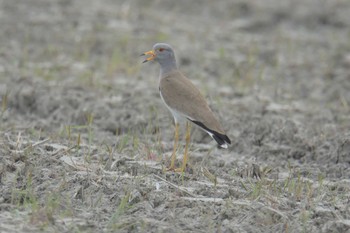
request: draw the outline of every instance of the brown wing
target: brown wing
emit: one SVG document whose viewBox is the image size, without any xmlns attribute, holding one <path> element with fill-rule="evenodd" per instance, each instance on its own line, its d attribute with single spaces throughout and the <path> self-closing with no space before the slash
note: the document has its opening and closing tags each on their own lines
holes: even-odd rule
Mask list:
<svg viewBox="0 0 350 233">
<path fill-rule="evenodd" d="M 164 100 L 168 106 L 185 115 L 189 117 L 191 121 L 192 121 L 206 130 L 213 131 L 223 135 L 226 135 L 222 127 L 209 107 L 205 99 L 200 92 L 189 79 L 184 76 L 181 72 L 177 71 L 173 71 L 164 75 L 160 81 L 160 89 L 162 96 Z"/>
</svg>

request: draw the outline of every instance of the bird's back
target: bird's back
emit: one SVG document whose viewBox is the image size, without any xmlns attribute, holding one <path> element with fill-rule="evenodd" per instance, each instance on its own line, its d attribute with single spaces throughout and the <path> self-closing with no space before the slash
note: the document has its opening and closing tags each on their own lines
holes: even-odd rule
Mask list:
<svg viewBox="0 0 350 233">
<path fill-rule="evenodd" d="M 180 71 L 176 70 L 162 75 L 159 86 L 160 91 L 165 103 L 172 109 L 182 114 L 202 127 L 204 126 L 210 130 L 217 132 L 221 134 L 225 134 L 224 130 L 209 107 L 205 99 L 200 92 L 189 79 L 184 76 Z"/>
</svg>

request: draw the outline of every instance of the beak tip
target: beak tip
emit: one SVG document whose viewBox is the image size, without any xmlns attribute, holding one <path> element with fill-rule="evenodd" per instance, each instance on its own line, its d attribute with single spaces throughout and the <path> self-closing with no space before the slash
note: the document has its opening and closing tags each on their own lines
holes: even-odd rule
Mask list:
<svg viewBox="0 0 350 233">
<path fill-rule="evenodd" d="M 154 59 L 155 59 L 156 56 L 154 51 L 152 50 L 147 52 L 146 52 L 140 55 L 141 56 L 149 55 L 151 57 L 145 58 L 147 59 L 142 62 L 143 63 L 147 63 L 145 62 L 152 61 Z"/>
</svg>

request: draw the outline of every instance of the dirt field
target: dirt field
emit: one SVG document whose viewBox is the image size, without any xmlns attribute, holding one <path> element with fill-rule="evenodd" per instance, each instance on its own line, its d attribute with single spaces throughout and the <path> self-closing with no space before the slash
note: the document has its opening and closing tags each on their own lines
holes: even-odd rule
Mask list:
<svg viewBox="0 0 350 233">
<path fill-rule="evenodd" d="M 69 0 L 0 0 L 0 102 L 0 232 L 271 232 L 350 232 L 350 1 L 284 0 L 165 1 Z M 159 64 L 143 63 L 140 54 L 151 49 L 156 42 L 166 42 L 174 47 L 181 69 L 203 93 L 218 116 L 232 141 L 228 150 L 217 149 L 214 141 L 197 128 L 193 127 L 189 166 L 184 174 L 165 172 L 173 146 L 173 124 L 171 115 L 161 102 L 158 91 Z M 184 141 L 182 134 L 178 157 L 180 163 Z"/>
</svg>

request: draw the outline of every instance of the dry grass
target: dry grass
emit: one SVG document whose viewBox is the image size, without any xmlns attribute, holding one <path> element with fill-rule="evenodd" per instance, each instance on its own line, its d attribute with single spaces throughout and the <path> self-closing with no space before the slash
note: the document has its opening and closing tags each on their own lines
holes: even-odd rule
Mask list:
<svg viewBox="0 0 350 233">
<path fill-rule="evenodd" d="M 48 139 L 34 142 L 29 134 L 21 133 L 14 139 L 9 138 L 1 143 L 9 145 L 8 152 L 18 158 L 14 164 L 7 155 L 3 158 L 7 166 L 3 167 L 2 182 L 6 187 L 11 187 L 3 197 L 9 199 L 15 215 L 14 210 L 27 213 L 27 218 L 32 227 L 38 227 L 44 231 L 59 230 L 69 231 L 74 229 L 82 232 L 89 224 L 90 215 L 80 211 L 100 211 L 101 206 L 111 206 L 103 209 L 109 213 L 101 226 L 106 231 L 128 230 L 145 227 L 142 222 L 133 220 L 138 209 L 146 211 L 145 216 L 152 217 L 152 213 L 147 213 L 147 202 L 158 206 L 173 203 L 200 208 L 204 205 L 227 206 L 208 218 L 231 218 L 227 211 L 236 211 L 234 221 L 236 225 L 254 224 L 264 229 L 298 229 L 305 232 L 314 231 L 314 227 L 311 220 L 317 215 L 324 215 L 328 218 L 344 219 L 342 212 L 346 210 L 346 204 L 349 199 L 350 190 L 347 181 L 328 181 L 320 174 L 317 180 L 304 176 L 296 169 L 292 168 L 286 173 L 277 173 L 273 170 L 261 168 L 260 177 L 255 177 L 255 172 L 237 173 L 235 175 L 222 177 L 213 174 L 207 169 L 194 170 L 193 174 L 178 175 L 163 171 L 161 162 L 146 160 L 134 160 L 130 158 L 123 160 L 116 160 L 117 156 L 128 150 L 138 150 L 137 146 L 123 136 L 114 150 L 82 142 L 73 146 L 68 139 L 60 139 L 65 144 L 58 144 Z M 67 225 L 58 227 L 56 223 L 65 222 L 70 218 L 76 219 Z M 245 169 L 257 169 L 258 164 L 253 165 Z M 45 164 L 51 164 L 49 169 L 45 169 Z M 11 166 L 18 172 L 12 173 Z M 208 225 L 214 229 L 219 226 Z M 54 171 L 61 173 L 56 175 Z"/>
</svg>

